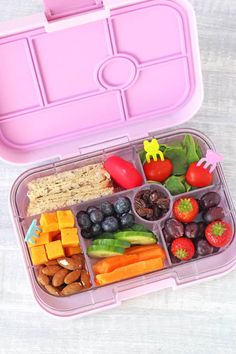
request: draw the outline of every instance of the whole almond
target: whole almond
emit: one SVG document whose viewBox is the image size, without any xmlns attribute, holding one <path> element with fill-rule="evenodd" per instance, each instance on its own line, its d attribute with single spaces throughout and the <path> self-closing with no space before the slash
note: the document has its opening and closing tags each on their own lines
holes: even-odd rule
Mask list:
<svg viewBox="0 0 236 354">
<path fill-rule="evenodd" d="M 61 258 L 57 259 L 58 264 L 62 267 L 73 271 L 73 270 L 82 269 L 82 264 L 81 260 L 78 260 L 66 257 Z"/>
<path fill-rule="evenodd" d="M 80 278 L 81 284 L 82 284 L 84 288 L 89 288 L 91 287 L 91 283 L 89 274 L 86 270 L 82 270 L 81 273 L 81 280 Z"/>
<path fill-rule="evenodd" d="M 42 269 L 43 274 L 47 275 L 48 276 L 54 276 L 54 275 L 57 271 L 61 269 L 62 268 L 58 265 L 50 265 L 52 266 L 47 266 Z"/>
<path fill-rule="evenodd" d="M 84 267 L 85 263 L 85 258 L 83 254 L 75 254 L 74 256 L 73 254 L 71 258 L 81 263 L 82 264 L 82 268 Z"/>
<path fill-rule="evenodd" d="M 52 279 L 52 284 L 54 287 L 58 287 L 62 285 L 64 282 L 64 280 L 66 276 L 69 272 L 70 271 L 64 268 L 59 268 L 61 269 L 57 271 L 54 275 Z"/>
<path fill-rule="evenodd" d="M 44 264 L 47 266 L 58 265 L 57 260 L 51 260 L 46 263 Z"/>
<path fill-rule="evenodd" d="M 56 296 L 60 296 L 60 294 L 59 290 L 54 287 L 51 285 L 46 285 L 45 287 L 48 292 L 52 295 Z"/>
<path fill-rule="evenodd" d="M 83 289 L 83 287 L 79 282 L 75 282 L 75 283 L 70 284 L 64 287 L 65 288 L 61 291 L 61 295 L 63 296 L 66 296 L 78 293 L 79 292 Z"/>
<path fill-rule="evenodd" d="M 42 270 L 45 268 L 42 266 L 38 268 L 38 272 L 37 279 L 40 284 L 44 286 L 48 285 L 50 281 L 49 277 L 47 275 L 43 274 Z"/>
<path fill-rule="evenodd" d="M 66 275 L 65 280 L 64 278 L 64 282 L 67 284 L 69 284 L 73 283 L 79 279 L 81 274 L 81 270 L 77 269 L 78 270 L 75 270 Z"/>
</svg>

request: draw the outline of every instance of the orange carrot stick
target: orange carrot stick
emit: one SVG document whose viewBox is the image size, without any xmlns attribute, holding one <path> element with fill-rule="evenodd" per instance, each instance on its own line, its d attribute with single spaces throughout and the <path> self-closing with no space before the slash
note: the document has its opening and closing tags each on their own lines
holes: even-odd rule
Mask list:
<svg viewBox="0 0 236 354">
<path fill-rule="evenodd" d="M 145 261 L 138 262 L 131 264 L 118 268 L 113 271 L 109 273 L 101 274 L 96 275 L 96 283 L 99 285 L 103 285 L 111 283 L 129 278 L 147 273 L 158 270 L 163 269 L 164 265 L 163 260 L 160 256 L 159 258 L 152 259 Z"/>
<path fill-rule="evenodd" d="M 114 270 L 119 267 L 125 266 L 138 261 L 138 256 L 134 254 L 135 255 L 125 255 L 109 257 L 102 260 L 93 265 L 93 270 L 95 274 L 98 274 L 110 272 Z"/>
<path fill-rule="evenodd" d="M 148 249 L 140 252 L 135 253 L 137 256 L 139 261 L 143 261 L 160 257 L 165 261 L 166 257 L 166 255 L 163 249 L 159 246 L 152 249 Z"/>
<path fill-rule="evenodd" d="M 126 249 L 125 252 L 125 254 L 136 254 L 136 253 L 145 251 L 151 249 L 161 248 L 161 246 L 157 244 L 153 245 L 147 245 L 135 246 L 131 246 L 131 247 Z"/>
</svg>

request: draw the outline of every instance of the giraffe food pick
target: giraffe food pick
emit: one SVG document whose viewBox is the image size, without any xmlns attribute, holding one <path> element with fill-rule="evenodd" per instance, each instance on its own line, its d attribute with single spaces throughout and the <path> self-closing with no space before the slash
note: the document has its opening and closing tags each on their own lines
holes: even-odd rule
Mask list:
<svg viewBox="0 0 236 354">
<path fill-rule="evenodd" d="M 31 224 L 27 232 L 25 237 L 25 241 L 28 243 L 35 244 L 35 240 L 34 239 L 39 237 L 40 232 L 42 231 L 40 227 L 38 227 L 36 218 L 34 219 Z"/>
<path fill-rule="evenodd" d="M 160 146 L 156 138 L 151 141 L 144 140 L 144 149 L 146 153 L 146 162 L 143 167 L 144 167 L 144 171 L 147 179 L 148 181 L 163 182 L 169 177 L 171 176 L 173 169 L 173 165 L 171 161 L 167 159 L 164 158 L 164 153 L 160 150 Z"/>
</svg>

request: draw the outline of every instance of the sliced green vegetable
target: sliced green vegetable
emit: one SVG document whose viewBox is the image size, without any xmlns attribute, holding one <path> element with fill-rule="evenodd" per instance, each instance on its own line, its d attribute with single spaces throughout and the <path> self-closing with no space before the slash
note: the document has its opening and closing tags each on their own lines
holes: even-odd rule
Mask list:
<svg viewBox="0 0 236 354">
<path fill-rule="evenodd" d="M 132 226 L 132 230 L 135 231 L 140 231 L 149 232 L 149 230 L 147 228 L 140 224 L 135 224 Z"/>
<path fill-rule="evenodd" d="M 93 245 L 109 246 L 125 248 L 128 248 L 132 245 L 128 242 L 116 239 L 98 239 L 93 241 Z"/>
<path fill-rule="evenodd" d="M 116 247 L 99 245 L 92 245 L 87 248 L 87 253 L 89 257 L 99 258 L 103 258 L 113 256 L 119 255 L 123 254 L 125 249 Z"/>
<path fill-rule="evenodd" d="M 169 191 L 172 195 L 176 195 L 181 193 L 185 193 L 186 191 L 185 181 L 185 177 L 183 176 L 172 176 L 168 178 L 165 183 L 165 186 Z"/>
<path fill-rule="evenodd" d="M 133 245 L 145 245 L 154 244 L 158 241 L 157 240 L 154 234 L 150 232 L 134 231 L 125 231 L 123 232 L 118 232 L 115 234 L 115 238 L 117 239 L 126 241 L 132 244 Z"/>
<path fill-rule="evenodd" d="M 95 239 L 114 239 L 114 234 L 112 233 L 106 232 L 108 233 L 104 233 L 96 237 Z"/>
</svg>

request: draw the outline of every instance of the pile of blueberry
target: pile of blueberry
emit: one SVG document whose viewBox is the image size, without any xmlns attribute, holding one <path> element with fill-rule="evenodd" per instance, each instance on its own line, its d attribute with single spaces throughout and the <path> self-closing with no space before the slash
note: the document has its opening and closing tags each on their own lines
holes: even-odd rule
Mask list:
<svg viewBox="0 0 236 354">
<path fill-rule="evenodd" d="M 131 212 L 131 203 L 129 199 L 125 197 L 119 197 L 113 204 L 107 201 L 102 202 L 99 208 L 94 206 L 89 206 L 86 211 L 82 211 L 78 212 L 77 216 L 77 220 L 80 227 L 82 236 L 86 239 L 90 239 L 95 238 L 104 233 L 114 233 L 120 229 L 124 229 L 132 227 L 135 222 L 134 216 Z"/>
</svg>

